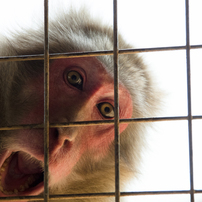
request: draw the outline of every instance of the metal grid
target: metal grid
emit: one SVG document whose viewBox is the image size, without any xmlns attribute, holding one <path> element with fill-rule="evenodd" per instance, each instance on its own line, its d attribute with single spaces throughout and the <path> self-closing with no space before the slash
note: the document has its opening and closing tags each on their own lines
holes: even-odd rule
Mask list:
<svg viewBox="0 0 202 202">
<path fill-rule="evenodd" d="M 16 61 L 39 60 L 44 60 L 44 123 L 42 124 L 23 125 L 2 127 L 1 126 L 0 130 L 15 130 L 33 128 L 44 128 L 44 152 L 45 150 L 44 159 L 44 197 L 36 196 L 4 197 L 0 198 L 0 201 L 4 200 L 15 201 L 19 199 L 22 201 L 34 201 L 32 200 L 48 201 L 52 199 L 65 199 L 84 198 L 107 197 L 115 197 L 115 201 L 119 202 L 121 196 L 147 195 L 180 194 L 190 194 L 190 201 L 194 202 L 194 193 L 202 193 L 202 190 L 194 190 L 193 169 L 193 159 L 192 136 L 192 120 L 197 119 L 202 119 L 202 116 L 192 116 L 191 101 L 191 84 L 190 53 L 190 49 L 195 49 L 202 48 L 202 45 L 198 45 L 190 46 L 189 28 L 189 0 L 185 0 L 186 16 L 186 45 L 184 46 L 161 47 L 138 49 L 124 49 L 120 50 L 118 47 L 117 8 L 117 0 L 113 0 L 114 38 L 114 50 L 84 52 L 59 54 L 49 54 L 48 20 L 48 0 L 44 0 L 44 54 L 16 56 L 0 57 L 0 62 L 4 61 Z M 120 151 L 119 128 L 120 123 L 149 122 L 168 121 L 172 121 L 175 120 L 188 120 L 189 150 L 190 183 L 190 190 L 168 191 L 124 192 L 120 192 L 119 180 L 119 165 Z M 50 196 L 48 186 L 48 172 L 49 150 L 49 128 L 60 127 L 77 127 L 87 125 L 101 125 L 103 124 L 114 124 L 115 132 L 115 193 L 99 193 L 91 194 L 65 195 Z M 119 119 L 119 107 L 118 84 L 119 79 L 118 58 L 119 54 L 133 54 L 143 52 L 166 51 L 169 50 L 186 50 L 187 81 L 187 100 L 188 116 L 162 117 L 123 119 Z M 114 84 L 115 116 L 114 120 L 74 122 L 63 124 L 49 124 L 49 60 L 51 59 L 85 57 L 89 57 L 107 55 L 113 55 L 114 57 Z"/>
</svg>

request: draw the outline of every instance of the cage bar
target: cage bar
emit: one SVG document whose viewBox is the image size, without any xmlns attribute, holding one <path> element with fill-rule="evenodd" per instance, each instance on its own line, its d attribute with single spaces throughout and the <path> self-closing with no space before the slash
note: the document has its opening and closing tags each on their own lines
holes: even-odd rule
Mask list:
<svg viewBox="0 0 202 202">
<path fill-rule="evenodd" d="M 44 0 L 44 201 L 47 202 L 49 201 L 49 188 L 48 183 L 49 185 L 49 46 L 48 19 L 48 0 Z"/>
<path fill-rule="evenodd" d="M 101 56 L 108 55 L 113 55 L 113 50 L 106 50 L 104 51 L 89 51 L 70 53 L 53 53 L 49 54 L 49 59 L 53 59 L 70 58 L 89 57 Z M 120 54 L 118 55 L 126 54 L 130 54 L 148 52 L 168 51 L 179 50 L 186 50 L 186 46 L 169 46 L 167 47 L 157 47 L 149 48 L 129 49 L 119 49 L 118 53 Z M 0 56 L 0 62 L 11 61 L 19 61 L 38 60 L 44 60 L 44 55 L 42 54 L 37 54 L 35 55 L 30 55 L 10 56 Z M 201 49 L 202 47 L 202 45 L 190 45 L 190 49 Z"/>
<path fill-rule="evenodd" d="M 189 25 L 189 0 L 185 0 L 186 16 L 186 54 L 187 72 L 187 99 L 188 117 L 188 127 L 189 145 L 189 160 L 190 178 L 190 198 L 191 202 L 194 202 L 194 187 L 193 170 L 193 154 L 192 135 L 192 117 L 191 98 L 191 77 L 190 58 L 190 37 L 189 32 L 190 34 Z"/>
<path fill-rule="evenodd" d="M 115 149 L 115 200 L 116 202 L 120 202 L 120 145 L 119 126 L 119 92 L 118 94 L 119 88 L 119 79 L 118 52 L 118 46 L 119 48 L 118 39 L 118 30 L 117 11 L 118 7 L 117 2 L 117 0 L 114 0 L 113 3 L 113 32 L 114 48 L 113 52 L 114 66 L 114 133 L 115 137 L 114 141 Z"/>
<path fill-rule="evenodd" d="M 175 116 L 173 117 L 156 117 L 140 118 L 122 119 L 119 120 L 120 123 L 132 123 L 143 122 L 141 123 L 148 122 L 152 122 L 171 121 L 177 121 L 188 120 L 188 116 Z M 99 125 L 114 124 L 114 120 L 101 120 L 99 121 L 83 121 L 73 122 L 63 123 L 57 124 L 59 123 L 53 123 L 49 125 L 50 128 L 61 127 L 77 127 L 86 126 Z M 29 124 L 25 125 L 16 125 L 1 127 L 0 130 L 15 130 L 28 129 L 39 128 L 43 128 L 44 126 L 44 124 Z M 192 118 L 193 120 L 202 119 L 202 115 L 198 115 L 196 116 L 192 116 Z"/>
</svg>

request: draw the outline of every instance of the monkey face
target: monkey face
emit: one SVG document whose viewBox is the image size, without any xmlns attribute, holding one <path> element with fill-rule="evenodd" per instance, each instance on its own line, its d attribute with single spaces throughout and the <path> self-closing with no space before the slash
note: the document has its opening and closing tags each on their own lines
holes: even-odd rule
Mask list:
<svg viewBox="0 0 202 202">
<path fill-rule="evenodd" d="M 55 124 L 79 121 L 106 120 L 114 119 L 114 88 L 112 76 L 106 71 L 105 67 L 97 58 L 89 57 L 90 58 L 63 59 L 59 59 L 52 62 L 50 66 L 50 119 L 50 123 Z M 1 173 L 1 196 L 10 195 L 36 195 L 43 192 L 43 178 L 44 148 L 43 129 L 23 129 L 25 130 L 12 131 L 9 136 L 12 141 L 6 144 L 5 148 L 0 157 Z M 56 127 L 50 128 L 49 134 L 50 138 L 49 143 L 49 187 L 62 182 L 73 170 L 84 154 L 91 155 L 92 159 L 100 160 L 108 153 L 109 147 L 112 143 L 114 139 L 114 128 L 113 124 L 106 125 L 71 127 L 61 128 L 63 127 Z M 17 124 L 39 124 L 43 123 L 44 102 L 43 75 L 31 78 L 23 85 L 18 99 L 27 106 L 22 108 L 30 110 L 23 110 L 18 120 Z M 131 118 L 133 109 L 131 97 L 127 89 L 120 82 L 119 89 L 119 110 L 120 118 Z M 124 131 L 128 124 L 120 124 L 120 132 Z"/>
</svg>

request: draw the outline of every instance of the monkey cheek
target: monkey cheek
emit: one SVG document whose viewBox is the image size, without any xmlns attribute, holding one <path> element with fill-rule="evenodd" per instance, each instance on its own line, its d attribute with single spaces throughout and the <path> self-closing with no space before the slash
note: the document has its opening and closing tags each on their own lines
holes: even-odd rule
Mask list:
<svg viewBox="0 0 202 202">
<path fill-rule="evenodd" d="M 49 186 L 51 187 L 58 184 L 61 184 L 61 181 L 65 180 L 69 175 L 72 171 L 74 167 L 77 163 L 81 157 L 82 154 L 77 152 L 73 150 L 74 151 L 71 151 L 62 158 L 61 156 L 60 160 L 58 156 L 58 162 L 52 161 L 52 159 L 50 160 L 49 165 L 49 175 L 50 179 L 49 182 Z"/>
</svg>

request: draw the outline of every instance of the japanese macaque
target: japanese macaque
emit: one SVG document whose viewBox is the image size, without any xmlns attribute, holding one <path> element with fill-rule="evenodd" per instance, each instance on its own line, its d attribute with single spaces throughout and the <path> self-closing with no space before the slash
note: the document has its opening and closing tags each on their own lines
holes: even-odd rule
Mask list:
<svg viewBox="0 0 202 202">
<path fill-rule="evenodd" d="M 115 179 L 114 174 L 114 124 L 88 126 L 50 128 L 49 155 L 49 180 L 50 194 L 66 194 L 108 192 L 114 192 Z M 95 57 L 67 58 L 50 60 L 50 124 L 57 123 L 64 123 L 80 121 L 105 120 L 110 120 L 114 118 L 114 90 L 113 67 L 113 55 Z M 44 186 L 43 182 L 44 152 L 43 128 L 0 131 L 0 196 L 22 196 L 43 194 Z M 27 124 L 43 124 L 44 100 L 44 87 L 43 60 L 20 61 L 0 62 L 0 127 Z M 67 14 L 51 22 L 49 26 L 49 41 L 50 53 L 60 53 L 84 51 L 113 50 L 113 32 L 112 27 L 104 25 L 98 20 L 91 19 L 87 12 L 70 10 Z M 119 55 L 120 80 L 119 87 L 119 109 L 120 119 L 144 117 L 150 117 L 155 115 L 159 104 L 159 94 L 154 84 L 148 68 L 137 54 Z M 135 123 L 131 124 L 123 123 L 120 127 L 120 163 L 121 185 L 126 184 L 132 177 L 136 176 L 141 155 L 141 150 L 144 140 L 146 123 Z M 44 40 L 43 26 L 41 24 L 38 29 L 18 32 L 1 41 L 0 50 L 0 56 L 9 56 L 43 54 Z M 119 49 L 131 48 L 119 35 Z M 113 198 L 83 199 L 78 201 L 113 201 Z"/>
</svg>

